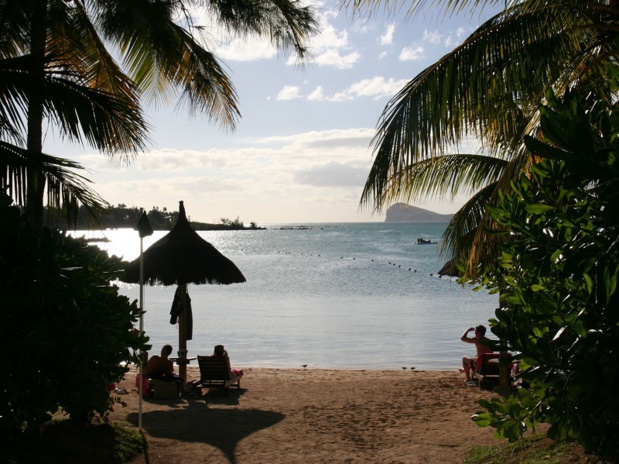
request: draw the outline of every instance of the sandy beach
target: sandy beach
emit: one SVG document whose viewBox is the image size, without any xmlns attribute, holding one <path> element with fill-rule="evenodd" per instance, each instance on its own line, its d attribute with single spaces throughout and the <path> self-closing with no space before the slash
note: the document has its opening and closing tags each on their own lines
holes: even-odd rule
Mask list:
<svg viewBox="0 0 619 464">
<path fill-rule="evenodd" d="M 492 428 L 480 428 L 469 419 L 479 408 L 477 399 L 493 397 L 494 393 L 463 385 L 463 375 L 457 372 L 402 370 L 354 370 L 246 368 L 240 391 L 232 388 L 228 397 L 216 389 L 204 391 L 202 397 L 183 397 L 176 400 L 143 400 L 142 429 L 148 441 L 148 455 L 139 457 L 134 463 L 224 463 L 460 463 L 467 449 L 474 445 L 499 443 Z M 138 396 L 134 383 L 136 373 L 132 370 L 119 385 L 129 392 L 119 396 L 128 406 L 117 406 L 111 416 L 115 422 L 138 426 Z M 197 379 L 199 375 L 196 367 L 189 366 L 188 379 Z"/>
</svg>

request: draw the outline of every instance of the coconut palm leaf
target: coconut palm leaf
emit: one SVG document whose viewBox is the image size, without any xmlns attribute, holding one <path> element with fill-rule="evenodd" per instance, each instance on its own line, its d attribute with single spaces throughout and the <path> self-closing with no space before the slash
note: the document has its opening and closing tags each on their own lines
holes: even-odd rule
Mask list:
<svg viewBox="0 0 619 464">
<path fill-rule="evenodd" d="M 447 256 L 449 261 L 462 267 L 468 275 L 474 274 L 480 263 L 493 262 L 496 257 L 495 253 L 498 244 L 503 238 L 489 232 L 496 229 L 486 210 L 486 204 L 492 201 L 497 191 L 497 183 L 495 182 L 477 191 L 454 215 L 442 237 L 439 246 L 439 251 L 443 256 Z"/>
<path fill-rule="evenodd" d="M 499 180 L 509 162 L 496 156 L 472 154 L 448 154 L 425 160 L 406 166 L 402 172 L 393 177 L 395 181 L 393 186 L 389 185 L 383 192 L 384 196 L 381 200 L 381 204 L 391 204 L 398 201 L 417 202 L 424 198 L 436 198 L 453 197 L 458 194 L 470 194 Z"/>
<path fill-rule="evenodd" d="M 397 198 L 418 198 L 453 193 L 455 187 L 472 191 L 485 184 L 488 165 L 479 157 L 480 166 L 470 165 L 466 173 L 449 175 L 443 169 L 460 170 L 463 166 L 442 161 L 433 167 L 426 160 L 439 159 L 466 137 L 473 136 L 480 140 L 486 151 L 509 162 L 494 174 L 496 185 L 489 184 L 457 213 L 443 240 L 445 248 L 474 274 L 478 264 L 492 258 L 492 223 L 480 208 L 482 199 L 493 200 L 497 192 L 526 169 L 531 160 L 524 154 L 523 136 L 539 131 L 538 105 L 544 101 L 546 88 L 559 93 L 572 86 L 581 87 L 603 99 L 612 100 L 616 96 L 602 70 L 607 62 L 617 57 L 615 17 L 619 6 L 618 2 L 580 1 L 543 2 L 529 1 L 507 3 L 505 10 L 482 25 L 463 44 L 415 77 L 387 105 L 379 121 L 377 134 L 373 141 L 375 159 L 363 191 L 361 204 L 373 203 L 378 210 Z M 482 5 L 487 2 L 441 2 L 451 11 L 465 4 Z M 356 8 L 376 7 L 377 2 L 361 0 L 353 3 Z M 411 12 L 426 2 L 421 1 L 411 3 Z M 479 228 L 474 233 L 471 228 L 474 224 Z M 389 3 L 389 8 L 403 3 Z"/>
<path fill-rule="evenodd" d="M 143 94 L 152 102 L 167 102 L 179 89 L 183 96 L 182 100 L 194 111 L 203 111 L 208 117 L 228 127 L 234 127 L 236 120 L 239 116 L 237 97 L 231 81 L 212 53 L 204 49 L 185 28 L 174 22 L 181 11 L 182 2 L 152 2 L 144 0 L 137 0 L 130 2 L 118 1 L 110 2 L 113 8 L 106 6 L 96 10 L 102 33 L 106 38 L 118 44 L 122 53 L 127 71 Z"/>
<path fill-rule="evenodd" d="M 138 106 L 139 95 L 133 82 L 127 77 L 108 50 L 108 46 L 99 34 L 96 27 L 81 1 L 74 2 L 54 2 L 51 8 L 46 49 L 48 57 L 53 57 L 52 63 L 55 70 L 79 76 L 81 84 L 115 95 L 118 99 L 124 99 Z"/>
<path fill-rule="evenodd" d="M 231 31 L 240 36 L 260 34 L 266 32 L 273 44 L 279 48 L 294 50 L 299 58 L 307 58 L 308 51 L 304 44 L 309 36 L 317 30 L 318 24 L 314 17 L 314 7 L 295 0 L 272 0 L 260 2 L 248 2 L 236 0 L 220 0 L 215 2 L 202 0 L 197 0 L 198 4 L 206 8 L 208 12 L 216 17 L 218 22 Z"/>
<path fill-rule="evenodd" d="M 165 97 L 168 82 L 179 91 L 179 107 L 187 106 L 191 115 L 199 112 L 229 128 L 234 129 L 240 113 L 236 91 L 229 77 L 214 55 L 200 46 L 183 28 L 171 24 L 169 28 L 174 30 L 173 38 L 153 45 L 160 48 L 154 51 L 156 66 L 150 64 L 150 59 L 144 60 L 144 49 L 134 47 L 127 51 L 127 63 L 131 74 L 136 78 L 136 82 L 151 98 L 158 94 Z"/>
<path fill-rule="evenodd" d="M 28 23 L 26 11 L 20 7 L 20 2 L 13 0 L 0 0 L 0 59 L 13 56 L 17 56 L 24 53 L 28 46 L 27 38 L 29 34 L 28 28 L 26 26 Z"/>
<path fill-rule="evenodd" d="M 523 169 L 521 156 L 510 162 L 497 156 L 469 154 L 452 154 L 421 161 L 407 167 L 405 172 L 397 177 L 406 181 L 397 183 L 402 190 L 386 189 L 386 193 L 399 195 L 382 199 L 386 205 L 395 201 L 418 202 L 421 198 L 444 197 L 453 197 L 457 194 L 472 194 L 471 198 L 453 217 L 440 242 L 439 250 L 446 259 L 456 265 L 462 266 L 470 270 L 476 269 L 479 263 L 493 258 L 492 251 L 495 247 L 486 245 L 496 242 L 496 237 L 487 232 L 495 227 L 485 209 L 485 204 L 494 198 L 498 189 L 504 189 L 514 175 L 514 170 L 519 171 Z"/>
<path fill-rule="evenodd" d="M 84 206 L 92 216 L 96 219 L 104 208 L 110 206 L 98 194 L 88 187 L 89 180 L 74 170 L 83 170 L 82 165 L 69 160 L 39 153 L 30 153 L 26 150 L 0 140 L 0 190 L 5 191 L 18 205 L 24 205 L 28 192 L 29 171 L 33 170 L 44 173 L 47 186 L 47 203 L 50 208 L 62 209 L 70 224 L 75 224 L 80 204 Z"/>
<path fill-rule="evenodd" d="M 202 26 L 194 26 L 182 2 L 151 2 L 143 0 L 131 2 L 117 1 L 114 8 L 108 8 L 100 11 L 101 23 L 106 36 L 120 45 L 128 71 L 142 92 L 146 92 L 150 101 L 165 100 L 179 89 L 181 93 L 180 103 L 187 105 L 192 112 L 199 111 L 233 129 L 240 114 L 235 90 L 226 72 L 213 54 L 202 46 L 194 34 L 203 30 Z M 286 1 L 260 2 L 240 2 L 236 0 L 224 2 L 192 2 L 196 6 L 203 6 L 216 17 L 219 23 L 239 34 L 257 33 L 271 38 L 277 46 L 285 47 L 291 45 L 301 56 L 304 52 L 303 42 L 317 25 L 309 8 L 301 8 L 298 3 Z M 176 24 L 175 19 L 181 15 L 186 15 L 185 24 Z M 156 29 L 151 24 L 158 24 Z"/>
<path fill-rule="evenodd" d="M 58 124 L 61 134 L 73 141 L 81 142 L 83 138 L 95 147 L 107 153 L 120 152 L 131 153 L 143 148 L 146 140 L 147 127 L 139 110 L 131 100 L 121 99 L 114 95 L 81 83 L 79 76 L 68 72 L 58 73 L 52 72 L 46 75 L 42 86 L 38 84 L 38 79 L 32 79 L 32 60 L 29 56 L 0 60 L 0 86 L 5 98 L 0 101 L 0 116 L 7 121 L 5 128 L 16 132 L 22 130 L 25 125 L 22 120 L 27 111 L 32 95 L 41 95 L 46 116 Z"/>
<path fill-rule="evenodd" d="M 435 8 L 442 5 L 446 15 L 458 14 L 466 10 L 468 14 L 472 14 L 489 6 L 501 5 L 506 9 L 516 5 L 531 9 L 550 6 L 557 9 L 570 5 L 578 6 L 592 10 L 608 11 L 608 3 L 612 6 L 615 0 L 605 1 L 562 0 L 551 3 L 545 0 L 448 0 L 342 0 L 341 4 L 343 8 L 350 8 L 357 13 L 366 13 L 370 15 L 374 12 L 382 10 L 390 14 L 395 14 L 405 10 L 408 17 L 414 16 L 430 8 Z"/>
<path fill-rule="evenodd" d="M 562 82 L 559 70 L 564 68 L 567 60 L 582 54 L 581 37 L 562 34 L 547 26 L 552 21 L 561 31 L 574 26 L 575 19 L 568 10 L 554 17 L 554 10 L 544 10 L 526 14 L 513 9 L 496 16 L 482 26 L 460 46 L 414 78 L 389 102 L 380 119 L 377 134 L 372 143 L 375 148 L 375 159 L 362 196 L 362 202 L 372 201 L 380 208 L 381 193 L 387 185 L 394 186 L 394 173 L 403 172 L 404 166 L 441 154 L 471 134 L 488 144 L 495 145 L 521 137 L 523 122 L 533 118 L 547 86 Z"/>
</svg>

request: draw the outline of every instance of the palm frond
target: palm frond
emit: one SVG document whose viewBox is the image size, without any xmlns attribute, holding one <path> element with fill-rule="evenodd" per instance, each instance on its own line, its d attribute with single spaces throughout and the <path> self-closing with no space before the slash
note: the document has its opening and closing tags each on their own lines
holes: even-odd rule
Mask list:
<svg viewBox="0 0 619 464">
<path fill-rule="evenodd" d="M 0 82 L 2 82 L 2 90 L 3 98 L 0 98 L 0 140 L 10 140 L 19 145 L 26 144 L 23 135 L 25 127 L 22 118 L 27 104 L 25 95 L 19 88 L 21 81 L 12 79 L 13 75 L 11 71 L 13 67 L 13 59 L 0 59 Z"/>
<path fill-rule="evenodd" d="M 186 31 L 179 27 L 177 31 L 179 37 L 184 36 L 181 59 L 167 61 L 171 56 L 167 54 L 163 60 L 166 78 L 179 86 L 182 91 L 180 104 L 188 106 L 190 113 L 203 112 L 213 120 L 221 121 L 226 127 L 235 128 L 237 119 L 241 116 L 238 106 L 238 98 L 232 82 L 215 56 L 210 52 L 201 47 Z"/>
<path fill-rule="evenodd" d="M 486 144 L 500 144 L 522 137 L 521 129 L 528 119 L 534 116 L 546 88 L 560 81 L 567 62 L 583 52 L 578 33 L 562 33 L 574 27 L 577 21 L 568 10 L 557 16 L 552 9 L 523 13 L 515 8 L 501 13 L 484 24 L 460 46 L 414 78 L 388 103 L 379 121 L 377 133 L 373 141 L 375 159 L 363 193 L 363 201 L 379 202 L 390 178 L 410 164 L 442 154 L 448 148 L 458 144 L 465 136 L 474 135 Z M 555 28 L 547 27 L 551 20 Z"/>
<path fill-rule="evenodd" d="M 487 211 L 486 205 L 495 203 L 499 191 L 506 191 L 510 186 L 510 182 L 528 169 L 533 161 L 523 145 L 519 150 L 515 151 L 511 160 L 499 160 L 495 166 L 489 166 L 494 175 L 485 178 L 488 182 L 485 186 L 481 187 L 484 181 L 482 177 L 478 177 L 480 183 L 477 190 L 472 196 L 454 215 L 442 237 L 439 249 L 441 255 L 463 267 L 466 276 L 473 278 L 477 275 L 480 265 L 496 262 L 498 245 L 505 242 L 505 236 L 495 233 L 499 230 Z"/>
<path fill-rule="evenodd" d="M 26 2 L 21 2 L 17 0 L 0 0 L 0 59 L 16 56 L 26 53 L 29 48 L 29 41 L 28 14 Z"/>
<path fill-rule="evenodd" d="M 125 74 L 110 53 L 82 2 L 78 1 L 71 2 L 54 2 L 50 12 L 47 45 L 47 53 L 51 58 L 49 67 L 53 67 L 57 72 L 72 75 L 78 75 L 81 84 L 108 93 L 137 107 L 139 100 L 139 95 L 132 80 Z"/>
<path fill-rule="evenodd" d="M 444 15 L 449 16 L 465 12 L 470 16 L 490 6 L 500 6 L 506 9 L 518 5 L 524 9 L 533 10 L 548 6 L 558 9 L 571 5 L 585 7 L 590 9 L 595 8 L 603 9 L 608 7 L 607 1 L 601 0 L 586 1 L 580 0 L 562 0 L 549 5 L 548 0 L 407 0 L 340 0 L 339 4 L 342 9 L 351 9 L 354 14 L 371 16 L 377 12 L 382 11 L 389 15 L 405 12 L 406 16 L 410 18 L 429 10 L 444 7 Z"/>
<path fill-rule="evenodd" d="M 110 3 L 114 8 L 103 8 L 98 12 L 100 24 L 105 37 L 119 45 L 122 53 L 127 71 L 141 92 L 146 92 L 152 102 L 163 96 L 176 94 L 179 88 L 186 103 L 193 109 L 204 111 L 207 117 L 220 123 L 224 126 L 233 128 L 240 114 L 238 108 L 236 93 L 231 81 L 213 54 L 207 51 L 181 26 L 175 23 L 174 18 L 181 3 L 173 2 L 153 2 L 142 0 L 127 2 L 118 0 Z"/>
<path fill-rule="evenodd" d="M 30 171 L 41 172 L 45 178 L 47 185 L 47 206 L 62 210 L 70 224 L 75 224 L 80 204 L 84 206 L 94 219 L 97 219 L 102 211 L 109 206 L 98 194 L 87 185 L 91 181 L 75 171 L 84 169 L 81 165 L 70 160 L 39 153 L 31 153 L 24 149 L 0 140 L 0 190 L 5 191 L 14 201 L 18 205 L 25 205 L 29 189 Z"/>
<path fill-rule="evenodd" d="M 82 142 L 82 135 L 88 143 L 107 154 L 118 153 L 129 156 L 144 148 L 147 138 L 147 126 L 141 115 L 134 105 L 109 93 L 83 86 L 68 80 L 50 78 L 46 80 L 44 89 L 47 97 L 45 104 L 47 116 L 58 123 L 62 134 L 75 141 Z"/>
<path fill-rule="evenodd" d="M 497 181 L 502 175 L 509 162 L 496 156 L 472 154 L 461 154 L 448 154 L 425 160 L 409 165 L 390 179 L 380 203 L 384 205 L 391 204 L 397 201 L 417 203 L 423 198 L 452 198 L 459 194 L 471 194 L 489 184 Z"/>
<path fill-rule="evenodd" d="M 250 2 L 235 0 L 201 1 L 197 2 L 205 7 L 230 31 L 239 36 L 246 36 L 251 34 L 263 36 L 269 38 L 275 46 L 281 49 L 292 49 L 300 59 L 307 57 L 308 52 L 305 44 L 310 36 L 317 31 L 318 24 L 315 18 L 314 7 L 303 3 L 297 0 L 274 0 Z"/>
<path fill-rule="evenodd" d="M 207 9 L 209 15 L 216 18 L 216 22 L 238 37 L 244 37 L 250 35 L 256 35 L 267 38 L 277 47 L 283 50 L 290 50 L 295 52 L 298 58 L 303 59 L 307 57 L 308 52 L 306 46 L 307 39 L 318 30 L 318 23 L 315 18 L 315 7 L 299 0 L 268 0 L 260 2 L 250 2 L 235 0 L 220 0 L 214 1 L 196 0 L 196 4 Z"/>
<path fill-rule="evenodd" d="M 454 215 L 442 237 L 439 246 L 439 253 L 447 260 L 454 260 L 457 264 L 462 265 L 468 269 L 469 265 L 469 261 L 472 253 L 474 244 L 481 225 L 486 222 L 488 216 L 485 206 L 490 202 L 496 191 L 497 185 L 493 183 L 475 193 Z"/>
<path fill-rule="evenodd" d="M 71 140 L 79 142 L 84 138 L 93 146 L 107 153 L 121 152 L 126 153 L 134 153 L 145 146 L 147 128 L 141 114 L 133 104 L 106 92 L 79 84 L 79 79 L 65 78 L 66 75 L 46 74 L 43 86 L 37 85 L 37 80 L 33 79 L 29 67 L 31 63 L 27 56 L 22 59 L 0 61 L 0 73 L 6 98 L 0 103 L 0 116 L 11 122 L 16 131 L 25 124 L 19 122 L 26 113 L 30 99 L 35 95 L 43 97 L 46 114 L 49 118 L 58 123 L 62 134 Z M 14 66 L 10 67 L 1 65 L 10 61 Z"/>
</svg>

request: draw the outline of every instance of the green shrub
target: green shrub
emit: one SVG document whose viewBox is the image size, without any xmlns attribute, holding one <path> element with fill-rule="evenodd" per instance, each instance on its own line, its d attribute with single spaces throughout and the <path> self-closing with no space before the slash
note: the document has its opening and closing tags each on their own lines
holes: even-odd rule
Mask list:
<svg viewBox="0 0 619 464">
<path fill-rule="evenodd" d="M 49 229 L 38 230 L 31 227 L 17 209 L 0 206 L 0 307 L 3 320 L 0 326 L 0 335 L 4 345 L 0 363 L 2 378 L 0 401 L 0 434 L 3 448 L 24 434 L 35 432 L 60 409 L 74 420 L 87 421 L 95 415 L 104 416 L 116 399 L 111 395 L 114 383 L 121 379 L 128 370 L 120 363 L 134 361 L 136 350 L 147 348 L 145 337 L 132 329 L 139 316 L 137 304 L 118 294 L 118 287 L 110 284 L 121 272 L 121 261 L 82 241 Z"/>
<path fill-rule="evenodd" d="M 532 386 L 507 399 L 479 402 L 487 409 L 473 417 L 479 424 L 495 426 L 499 434 L 514 441 L 529 427 L 539 422 L 552 423 L 548 435 L 555 439 L 575 438 L 588 450 L 600 454 L 614 456 L 619 454 L 619 299 L 617 291 L 619 268 L 619 113 L 614 109 L 606 109 L 599 102 L 589 101 L 575 92 L 568 92 L 561 100 L 549 94 L 549 105 L 542 110 L 542 128 L 545 140 L 527 139 L 526 144 L 531 154 L 542 159 L 525 175 L 521 176 L 489 211 L 501 229 L 496 232 L 510 235 L 510 243 L 502 249 L 502 256 L 496 268 L 486 268 L 485 282 L 492 290 L 500 292 L 500 307 L 496 311 L 496 319 L 491 321 L 492 332 L 505 341 L 510 349 L 519 352 L 525 380 Z"/>
</svg>

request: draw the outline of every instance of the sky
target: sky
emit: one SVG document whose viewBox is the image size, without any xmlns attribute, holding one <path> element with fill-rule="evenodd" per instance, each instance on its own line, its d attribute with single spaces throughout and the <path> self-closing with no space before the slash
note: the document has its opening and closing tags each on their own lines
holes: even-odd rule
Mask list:
<svg viewBox="0 0 619 464">
<path fill-rule="evenodd" d="M 406 82 L 460 44 L 482 22 L 496 12 L 489 9 L 446 16 L 443 9 L 428 10 L 411 19 L 378 11 L 371 16 L 353 17 L 350 10 L 341 10 L 334 1 L 315 2 L 320 31 L 308 43 L 313 58 L 302 66 L 264 42 L 256 39 L 240 41 L 221 38 L 209 45 L 222 61 L 237 91 L 241 116 L 234 131 L 224 129 L 203 116 L 192 116 L 173 102 L 165 106 L 145 108 L 151 130 L 147 147 L 127 164 L 103 155 L 88 147 L 69 145 L 49 131 L 43 148 L 47 153 L 72 159 L 88 169 L 85 174 L 101 197 L 112 205 L 122 204 L 149 209 L 156 207 L 176 211 L 181 199 L 191 220 L 218 224 L 223 218 L 256 224 L 384 221 L 385 211 L 374 211 L 372 205 L 360 206 L 361 193 L 373 160 L 371 142 L 382 111 L 388 102 Z M 443 214 L 454 213 L 467 197 L 459 196 L 454 199 L 418 203 L 414 205 Z"/>
</svg>

